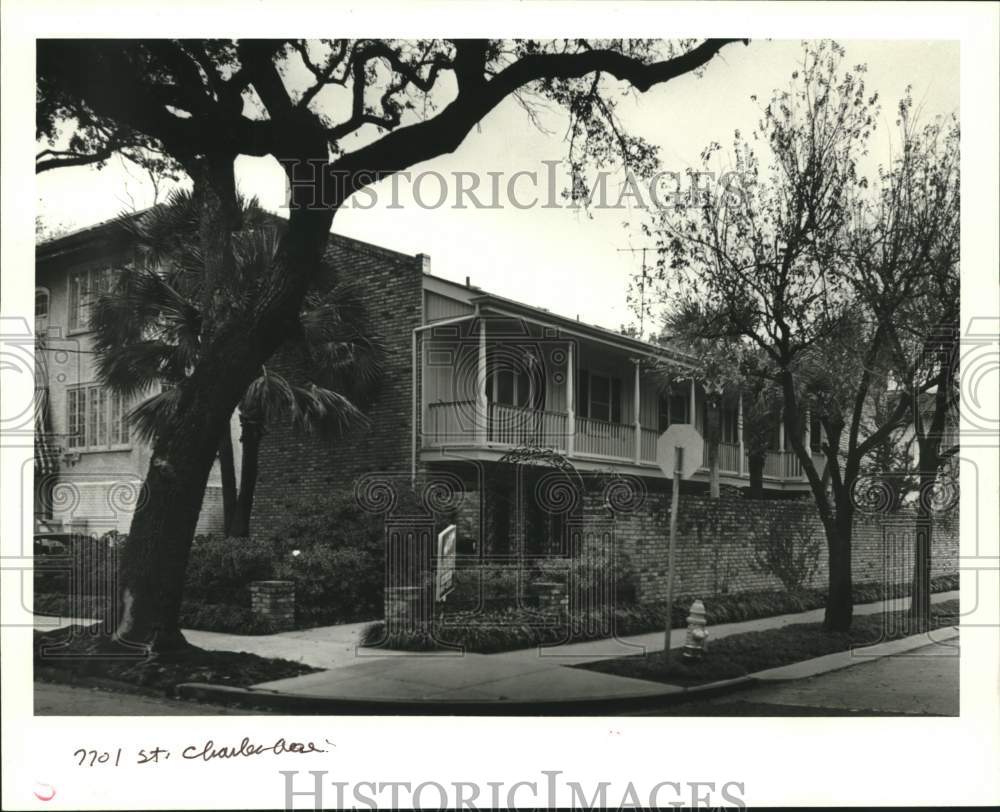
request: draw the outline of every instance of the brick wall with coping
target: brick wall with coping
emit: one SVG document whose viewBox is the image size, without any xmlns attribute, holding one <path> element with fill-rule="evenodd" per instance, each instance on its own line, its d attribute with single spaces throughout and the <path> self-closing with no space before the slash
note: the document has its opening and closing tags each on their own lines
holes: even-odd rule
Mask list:
<svg viewBox="0 0 1000 812">
<path fill-rule="evenodd" d="M 828 575 L 827 547 L 824 532 L 811 499 L 781 500 L 750 500 L 735 496 L 713 500 L 708 497 L 684 494 L 681 498 L 678 521 L 676 596 L 692 598 L 760 591 L 785 590 L 786 586 L 763 557 L 767 548 L 787 540 L 792 557 L 801 555 L 811 573 L 798 584 L 803 588 L 826 588 Z M 623 567 L 633 573 L 639 603 L 655 603 L 666 598 L 670 505 L 669 492 L 646 492 L 641 504 L 633 510 L 610 510 L 605 492 L 591 491 L 584 494 L 566 521 L 567 533 L 582 528 L 586 537 L 599 538 L 598 529 L 613 531 L 613 546 Z M 905 510 L 894 514 L 856 514 L 852 544 L 852 574 L 855 585 L 882 583 L 905 584 L 911 579 L 914 524 L 914 512 Z M 956 574 L 959 538 L 957 506 L 935 520 L 932 545 L 932 575 Z M 469 491 L 456 514 L 460 543 L 482 535 L 478 492 Z M 475 553 L 459 560 L 459 567 L 504 570 L 516 564 L 517 559 L 484 558 Z M 811 548 L 812 555 L 802 553 Z"/>
<path fill-rule="evenodd" d="M 783 500 L 712 499 L 684 494 L 681 499 L 678 516 L 676 595 L 698 597 L 784 588 L 782 582 L 760 558 L 767 545 L 780 544 L 785 533 L 794 555 L 806 547 L 815 548 L 814 571 L 799 586 L 822 588 L 827 587 L 828 565 L 825 533 L 811 499 Z M 653 602 L 665 599 L 670 517 L 670 494 L 649 492 L 638 510 L 614 513 L 615 547 L 626 556 L 637 581 L 637 595 L 639 602 Z M 855 585 L 874 583 L 908 583 L 912 573 L 914 514 L 906 510 L 893 514 L 856 514 L 852 542 L 852 574 Z M 958 506 L 935 521 L 932 543 L 932 575 L 957 573 L 958 543 Z M 583 515 L 607 520 L 612 514 L 603 501 L 588 493 L 583 504 Z"/>
</svg>

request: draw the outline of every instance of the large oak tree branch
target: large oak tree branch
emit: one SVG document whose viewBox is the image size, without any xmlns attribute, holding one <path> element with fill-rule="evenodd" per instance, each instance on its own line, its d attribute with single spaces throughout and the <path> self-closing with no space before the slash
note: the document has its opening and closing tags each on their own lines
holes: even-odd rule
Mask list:
<svg viewBox="0 0 1000 812">
<path fill-rule="evenodd" d="M 392 131 L 377 141 L 346 155 L 334 163 L 332 169 L 335 174 L 348 177 L 362 171 L 368 182 L 382 178 L 420 162 L 455 150 L 473 128 L 507 97 L 526 85 L 542 79 L 575 79 L 600 71 L 629 83 L 641 92 L 706 65 L 726 45 L 740 40 L 710 39 L 682 55 L 654 63 L 646 63 L 618 52 L 604 49 L 561 54 L 534 54 L 521 57 L 490 80 L 481 84 L 472 92 L 460 92 L 458 97 L 433 118 Z M 348 193 L 357 190 L 348 185 Z"/>
</svg>

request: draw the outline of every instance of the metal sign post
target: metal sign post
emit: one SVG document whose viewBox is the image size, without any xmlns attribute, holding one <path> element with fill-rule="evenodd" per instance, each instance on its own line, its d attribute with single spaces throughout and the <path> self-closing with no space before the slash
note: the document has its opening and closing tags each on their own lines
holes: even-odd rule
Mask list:
<svg viewBox="0 0 1000 812">
<path fill-rule="evenodd" d="M 669 531 L 667 596 L 667 604 L 665 628 L 664 655 L 665 664 L 670 665 L 670 651 L 675 563 L 676 534 L 680 484 L 683 469 L 684 453 L 684 447 L 679 446 L 674 448 L 674 458 L 675 464 L 673 474 L 671 508 Z"/>
<path fill-rule="evenodd" d="M 673 424 L 659 438 L 657 448 L 657 461 L 664 474 L 672 477 L 672 491 L 668 555 L 667 605 L 665 627 L 664 653 L 667 664 L 670 660 L 670 643 L 675 573 L 677 520 L 679 508 L 680 479 L 689 479 L 697 472 L 702 463 L 704 446 L 702 437 L 692 424 Z"/>
</svg>

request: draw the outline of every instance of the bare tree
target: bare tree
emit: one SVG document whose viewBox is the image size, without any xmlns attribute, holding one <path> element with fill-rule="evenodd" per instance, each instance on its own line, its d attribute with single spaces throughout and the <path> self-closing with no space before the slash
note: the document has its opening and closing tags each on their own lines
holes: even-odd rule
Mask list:
<svg viewBox="0 0 1000 812">
<path fill-rule="evenodd" d="M 875 317 L 845 277 L 840 254 L 853 198 L 867 184 L 857 168 L 875 125 L 878 103 L 863 85 L 864 66 L 841 71 L 842 49 L 833 42 L 805 46 L 803 59 L 786 89 L 776 90 L 764 108 L 756 137 L 768 147 L 768 164 L 762 165 L 751 141 L 735 133 L 731 181 L 705 189 L 699 209 L 666 210 L 657 226 L 663 254 L 659 268 L 675 307 L 700 308 L 705 336 L 724 335 L 758 347 L 772 369 L 781 394 L 784 431 L 807 478 L 825 531 L 829 565 L 829 595 L 824 624 L 830 630 L 848 630 L 852 617 L 851 538 L 857 495 L 854 488 L 863 459 L 905 421 L 911 407 L 911 395 L 903 391 L 885 422 L 863 435 L 861 428 L 874 383 L 885 379 L 890 344 L 887 325 L 901 314 L 891 303 Z M 823 424 L 825 468 L 821 473 L 805 445 L 802 421 L 807 407 Z M 720 145 L 712 144 L 703 155 L 706 171 Z"/>
<path fill-rule="evenodd" d="M 908 403 L 906 436 L 917 444 L 917 512 L 911 609 L 914 621 L 925 623 L 930 616 L 931 549 L 934 511 L 952 507 L 957 499 L 955 484 L 940 482 L 942 469 L 958 450 L 957 418 L 960 298 L 959 294 L 960 222 L 959 128 L 955 115 L 919 126 L 909 94 L 899 104 L 897 123 L 902 140 L 897 156 L 881 174 L 875 195 L 857 194 L 843 242 L 842 274 L 883 330 L 894 393 Z"/>
</svg>

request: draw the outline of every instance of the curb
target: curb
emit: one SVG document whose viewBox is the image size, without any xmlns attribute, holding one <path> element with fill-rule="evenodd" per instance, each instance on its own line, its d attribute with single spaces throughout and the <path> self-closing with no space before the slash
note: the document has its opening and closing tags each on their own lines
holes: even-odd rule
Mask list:
<svg viewBox="0 0 1000 812">
<path fill-rule="evenodd" d="M 665 684 L 663 692 L 609 697 L 570 698 L 558 700 L 436 700 L 348 699 L 239 688 L 201 683 L 186 683 L 177 685 L 175 691 L 179 698 L 233 706 L 260 707 L 286 711 L 290 714 L 365 715 L 522 716 L 557 716 L 612 715 L 624 709 L 639 709 L 686 702 L 698 698 L 706 698 L 748 687 L 756 682 L 752 675 L 685 688 Z"/>
<path fill-rule="evenodd" d="M 368 715 L 528 716 L 610 715 L 621 711 L 680 704 L 694 700 L 732 693 L 757 685 L 806 679 L 866 662 L 872 662 L 958 637 L 959 627 L 945 627 L 933 633 L 923 633 L 866 647 L 831 654 L 731 679 L 685 688 L 665 684 L 663 692 L 610 697 L 569 698 L 561 700 L 504 700 L 488 702 L 473 700 L 422 701 L 382 699 L 350 699 L 315 696 L 221 686 L 203 683 L 186 683 L 176 686 L 175 693 L 181 698 L 216 704 L 267 708 L 286 711 L 291 714 Z"/>
<path fill-rule="evenodd" d="M 117 693 L 126 693 L 154 698 L 165 699 L 174 698 L 170 691 L 166 689 L 151 688 L 105 677 L 86 675 L 80 675 L 66 669 L 35 665 L 32 679 L 51 684 L 67 685 L 75 687 L 97 689 Z"/>
<path fill-rule="evenodd" d="M 877 661 L 883 658 L 904 653 L 958 637 L 959 627 L 942 627 L 935 630 L 868 646 L 856 648 L 753 673 L 749 676 L 762 683 L 784 682 L 810 678 L 864 663 Z"/>
</svg>

